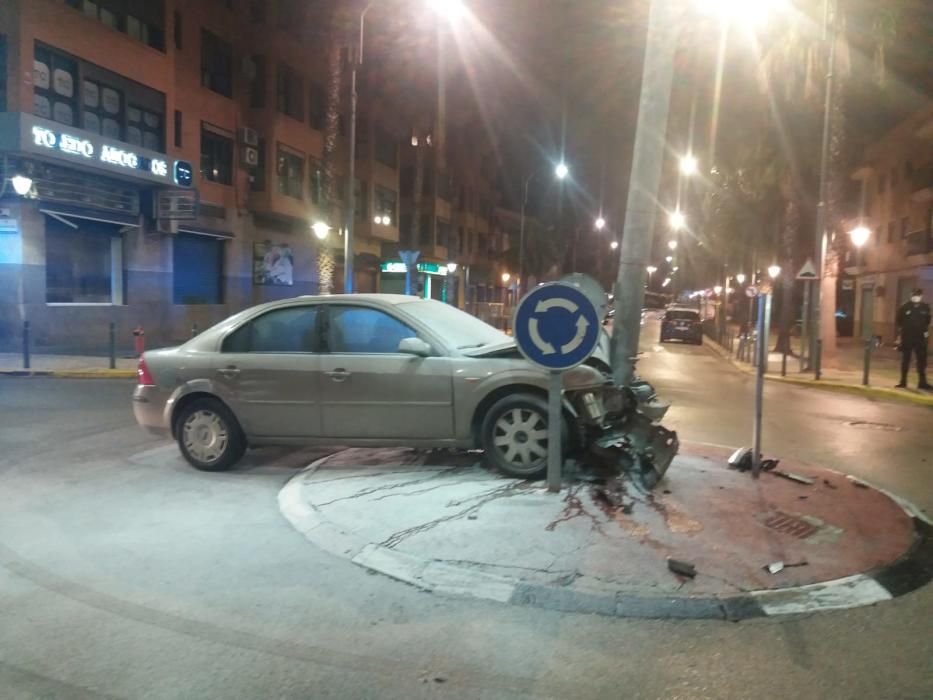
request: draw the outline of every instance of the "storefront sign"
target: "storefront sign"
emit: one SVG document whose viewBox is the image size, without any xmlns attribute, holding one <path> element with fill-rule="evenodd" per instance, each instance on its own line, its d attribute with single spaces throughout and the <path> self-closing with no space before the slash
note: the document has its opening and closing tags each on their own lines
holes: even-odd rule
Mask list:
<svg viewBox="0 0 933 700">
<path fill-rule="evenodd" d="M 444 276 L 448 275 L 448 268 L 444 265 L 436 263 L 418 263 L 416 267 L 419 273 L 431 274 Z M 403 262 L 392 261 L 393 262 L 386 262 L 381 264 L 381 271 L 388 273 L 399 273 L 404 274 L 407 268 Z"/>
<path fill-rule="evenodd" d="M 95 134 L 78 131 L 61 131 L 58 124 L 27 115 L 23 115 L 21 150 L 47 154 L 67 159 L 77 160 L 87 165 L 95 165 L 105 170 L 121 171 L 156 182 L 173 183 L 182 187 L 191 187 L 193 183 L 193 169 L 190 163 L 183 161 L 169 161 L 155 152 L 125 144 L 110 143 Z"/>
</svg>

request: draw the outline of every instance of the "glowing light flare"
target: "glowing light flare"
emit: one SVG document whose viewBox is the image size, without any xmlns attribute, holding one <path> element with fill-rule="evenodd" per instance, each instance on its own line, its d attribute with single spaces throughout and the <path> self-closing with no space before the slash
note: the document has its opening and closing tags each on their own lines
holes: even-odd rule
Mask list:
<svg viewBox="0 0 933 700">
<path fill-rule="evenodd" d="M 860 248 L 866 244 L 871 236 L 871 231 L 867 227 L 860 225 L 849 231 L 849 235 L 852 242 L 856 247 Z"/>
<path fill-rule="evenodd" d="M 320 241 L 326 238 L 331 229 L 329 225 L 322 221 L 318 221 L 311 225 L 311 228 L 314 234 Z"/>
</svg>

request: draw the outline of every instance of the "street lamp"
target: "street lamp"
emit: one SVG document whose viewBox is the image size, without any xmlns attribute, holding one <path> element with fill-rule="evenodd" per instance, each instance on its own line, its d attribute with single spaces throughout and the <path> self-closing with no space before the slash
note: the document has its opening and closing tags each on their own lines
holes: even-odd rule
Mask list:
<svg viewBox="0 0 933 700">
<path fill-rule="evenodd" d="M 698 161 L 696 157 L 691 154 L 688 154 L 680 158 L 680 170 L 683 175 L 688 176 L 694 176 L 698 171 Z"/>
<path fill-rule="evenodd" d="M 566 178 L 569 173 L 569 169 L 565 162 L 561 161 L 555 168 L 555 174 L 558 179 L 562 180 Z"/>
<path fill-rule="evenodd" d="M 740 273 L 735 276 L 735 278 L 739 285 L 745 284 L 744 283 L 747 277 L 742 273 Z"/>
<path fill-rule="evenodd" d="M 618 241 L 613 240 L 610 244 L 610 248 L 615 251 L 618 247 Z"/>
<path fill-rule="evenodd" d="M 686 216 L 678 209 L 671 213 L 669 217 L 669 222 L 672 229 L 679 230 L 686 226 Z"/>
<path fill-rule="evenodd" d="M 871 235 L 871 230 L 862 225 L 860 225 L 849 231 L 849 235 L 852 242 L 857 248 L 860 248 L 866 244 Z"/>
<path fill-rule="evenodd" d="M 673 260 L 673 256 L 667 256 L 665 259 L 666 262 L 671 263 Z"/>
<path fill-rule="evenodd" d="M 454 262 L 451 262 L 447 264 L 447 268 L 448 272 L 452 274 L 455 273 L 458 268 L 458 264 Z"/>
<path fill-rule="evenodd" d="M 327 236 L 331 228 L 329 225 L 322 221 L 318 221 L 312 224 L 311 228 L 315 235 L 319 240 L 324 240 Z"/>
<path fill-rule="evenodd" d="M 601 215 L 595 219 L 594 225 L 597 230 L 601 230 L 604 229 L 606 225 L 606 220 Z"/>
<path fill-rule="evenodd" d="M 787 4 L 787 0 L 756 0 L 752 2 L 745 0 L 696 0 L 699 7 L 708 13 L 718 15 L 723 22 L 741 24 L 747 27 L 758 27 L 764 24 L 769 16 L 776 11 L 784 8 Z"/>
<path fill-rule="evenodd" d="M 781 267 L 777 264 L 773 264 L 768 267 L 768 274 L 772 280 L 776 279 L 779 275 L 781 271 Z"/>
<path fill-rule="evenodd" d="M 678 242 L 676 240 L 672 240 L 668 242 L 668 246 L 671 251 L 675 251 L 678 246 Z"/>
<path fill-rule="evenodd" d="M 511 274 L 507 272 L 503 272 L 505 273 L 502 273 L 501 278 L 503 283 L 507 284 L 511 278 Z"/>
<path fill-rule="evenodd" d="M 532 172 L 525 178 L 523 186 L 523 196 L 520 214 L 519 269 L 519 295 L 523 294 L 523 289 L 525 280 L 524 251 L 526 212 L 530 182 L 542 171 L 543 168 L 538 168 Z M 562 180 L 567 176 L 569 169 L 562 160 L 555 168 L 555 174 L 558 179 Z M 601 228 L 598 225 L 597 219 L 597 228 Z"/>
<path fill-rule="evenodd" d="M 718 296 L 722 294 L 723 288 L 721 285 L 715 285 L 713 289 L 713 290 L 717 297 Z"/>
<path fill-rule="evenodd" d="M 453 21 L 462 18 L 467 12 L 467 8 L 461 0 L 429 0 L 429 5 L 436 13 L 449 21 Z"/>
<path fill-rule="evenodd" d="M 30 177 L 17 174 L 10 178 L 10 181 L 16 194 L 20 196 L 27 196 L 30 192 L 33 185 L 33 181 Z"/>
</svg>

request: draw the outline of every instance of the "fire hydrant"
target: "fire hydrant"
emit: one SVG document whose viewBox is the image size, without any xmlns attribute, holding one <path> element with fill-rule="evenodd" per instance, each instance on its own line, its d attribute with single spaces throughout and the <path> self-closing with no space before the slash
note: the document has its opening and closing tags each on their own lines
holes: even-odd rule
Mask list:
<svg viewBox="0 0 933 700">
<path fill-rule="evenodd" d="M 145 352 L 145 332 L 142 326 L 138 325 L 132 332 L 134 337 L 135 355 L 140 356 Z"/>
</svg>

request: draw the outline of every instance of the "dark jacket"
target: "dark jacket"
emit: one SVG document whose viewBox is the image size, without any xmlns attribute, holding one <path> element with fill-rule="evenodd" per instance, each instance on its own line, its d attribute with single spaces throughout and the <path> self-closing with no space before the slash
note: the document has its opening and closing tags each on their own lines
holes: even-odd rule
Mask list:
<svg viewBox="0 0 933 700">
<path fill-rule="evenodd" d="M 909 301 L 899 308 L 896 319 L 896 324 L 904 341 L 908 342 L 923 339 L 924 335 L 928 330 L 931 322 L 931 307 L 925 302 L 915 303 Z"/>
</svg>

